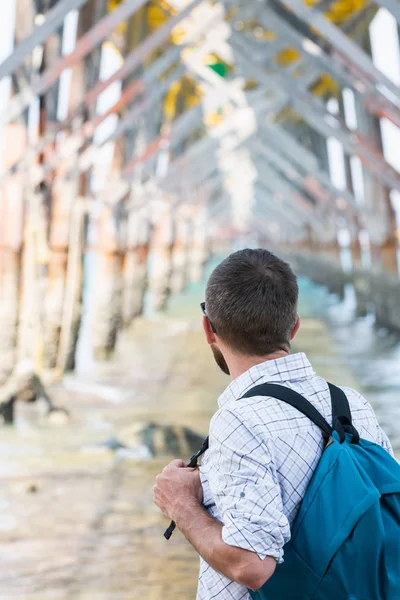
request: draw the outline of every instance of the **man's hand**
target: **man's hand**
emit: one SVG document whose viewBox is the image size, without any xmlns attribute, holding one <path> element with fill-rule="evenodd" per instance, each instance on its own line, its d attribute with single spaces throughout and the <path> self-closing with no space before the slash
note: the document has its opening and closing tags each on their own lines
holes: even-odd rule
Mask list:
<svg viewBox="0 0 400 600">
<path fill-rule="evenodd" d="M 201 505 L 203 498 L 203 492 L 201 484 L 199 470 L 191 468 L 187 468 L 185 462 L 181 460 L 175 460 L 165 467 L 162 473 L 156 477 L 156 483 L 153 489 L 153 498 L 155 503 L 160 509 L 165 516 L 172 520 L 176 521 L 181 511 L 185 509 L 188 505 L 195 503 Z"/>
<path fill-rule="evenodd" d="M 175 460 L 164 468 L 163 472 L 156 477 L 156 484 L 153 489 L 154 493 L 154 502 L 168 518 L 176 522 L 177 526 L 196 550 L 213 568 L 239 584 L 254 590 L 258 590 L 274 572 L 276 564 L 275 559 L 268 557 L 263 561 L 255 553 L 228 545 L 222 541 L 222 524 L 209 515 L 202 505 L 203 493 L 198 469 L 187 468 L 183 460 Z"/>
</svg>

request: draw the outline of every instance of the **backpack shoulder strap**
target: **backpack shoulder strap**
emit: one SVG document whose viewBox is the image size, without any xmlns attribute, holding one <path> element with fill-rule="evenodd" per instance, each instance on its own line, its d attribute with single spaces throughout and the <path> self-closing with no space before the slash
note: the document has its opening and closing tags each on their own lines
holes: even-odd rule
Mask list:
<svg viewBox="0 0 400 600">
<path fill-rule="evenodd" d="M 343 443 L 346 433 L 353 435 L 352 442 L 354 444 L 358 444 L 360 439 L 359 433 L 355 428 L 352 422 L 352 418 L 351 411 L 348 399 L 342 389 L 328 382 L 329 391 L 330 389 L 332 408 L 332 417 L 333 429 L 339 434 L 341 443 Z"/>
<path fill-rule="evenodd" d="M 333 429 L 315 407 L 301 395 L 293 390 L 277 384 L 262 384 L 253 388 L 241 397 L 244 398 L 248 398 L 258 396 L 272 397 L 282 401 L 297 409 L 300 412 L 311 420 L 316 425 L 328 436 L 332 435 Z"/>
<path fill-rule="evenodd" d="M 352 425 L 352 417 L 350 408 L 348 400 L 343 390 L 336 386 L 328 382 L 329 391 L 330 390 L 332 406 L 332 417 L 333 423 L 336 418 L 345 417 Z"/>
</svg>

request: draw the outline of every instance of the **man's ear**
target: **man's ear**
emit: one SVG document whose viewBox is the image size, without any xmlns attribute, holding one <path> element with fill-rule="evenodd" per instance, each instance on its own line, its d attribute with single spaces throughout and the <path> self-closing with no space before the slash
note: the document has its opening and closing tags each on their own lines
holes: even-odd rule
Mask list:
<svg viewBox="0 0 400 600">
<path fill-rule="evenodd" d="M 297 318 L 296 323 L 291 335 L 290 341 L 292 341 L 294 339 L 298 332 L 301 324 L 301 321 L 300 316 L 297 316 Z"/>
<path fill-rule="evenodd" d="M 203 316 L 203 328 L 206 336 L 207 342 L 209 345 L 217 343 L 216 342 L 216 338 L 211 326 L 209 319 L 207 317 Z"/>
</svg>

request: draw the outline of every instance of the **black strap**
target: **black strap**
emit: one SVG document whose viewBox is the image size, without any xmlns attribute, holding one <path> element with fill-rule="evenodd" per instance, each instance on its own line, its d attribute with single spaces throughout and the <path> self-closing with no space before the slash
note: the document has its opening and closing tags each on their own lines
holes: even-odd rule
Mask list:
<svg viewBox="0 0 400 600">
<path fill-rule="evenodd" d="M 187 467 L 195 468 L 198 463 L 198 459 L 208 450 L 209 446 L 209 436 L 204 441 L 201 449 L 195 454 L 191 458 L 187 465 Z M 169 540 L 176 528 L 176 525 L 174 521 L 171 521 L 170 525 L 164 533 L 165 540 Z"/>
<path fill-rule="evenodd" d="M 328 383 L 329 390 L 330 390 L 332 405 L 332 421 L 334 422 L 336 418 L 346 417 L 350 424 L 352 424 L 352 417 L 350 408 L 348 400 L 343 390 L 332 384 Z"/>
<path fill-rule="evenodd" d="M 351 443 L 358 444 L 360 440 L 360 437 L 358 432 L 353 425 L 351 412 L 348 400 L 343 390 L 332 384 L 328 383 L 331 396 L 332 410 L 332 417 L 333 429 L 339 434 L 341 443 L 343 443 L 347 432 L 353 436 Z"/>
<path fill-rule="evenodd" d="M 242 398 L 248 398 L 256 396 L 268 396 L 282 401 L 290 405 L 295 408 L 310 419 L 316 425 L 328 436 L 332 435 L 333 429 L 313 405 L 301 395 L 293 390 L 277 384 L 261 384 L 248 391 Z"/>
</svg>

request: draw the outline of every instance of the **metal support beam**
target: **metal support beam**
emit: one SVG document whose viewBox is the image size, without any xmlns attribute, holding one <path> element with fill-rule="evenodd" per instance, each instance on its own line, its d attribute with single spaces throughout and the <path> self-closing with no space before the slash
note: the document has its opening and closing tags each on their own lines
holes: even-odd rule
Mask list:
<svg viewBox="0 0 400 600">
<path fill-rule="evenodd" d="M 380 118 L 384 116 L 400 127 L 400 109 L 389 99 L 378 90 L 376 85 L 366 76 L 357 69 L 357 77 L 353 70 L 349 70 L 337 54 L 333 56 L 324 48 L 320 47 L 318 53 L 307 52 L 304 47 L 304 38 L 289 21 L 285 20 L 267 6 L 262 9 L 255 4 L 253 13 L 264 26 L 275 31 L 284 38 L 284 45 L 290 43 L 301 55 L 303 61 L 296 61 L 294 66 L 297 70 L 301 66 L 309 71 L 310 67 L 316 69 L 312 75 L 315 82 L 322 73 L 330 73 L 339 85 L 352 89 L 360 103 L 366 107 L 368 111 Z"/>
<path fill-rule="evenodd" d="M 61 26 L 67 14 L 72 11 L 81 8 L 88 0 L 60 0 L 52 9 L 45 14 L 45 20 L 43 24 L 36 27 L 30 36 L 21 42 L 15 49 L 12 54 L 0 64 L 0 80 L 14 72 L 24 61 L 27 56 L 32 53 L 35 48 L 45 42 L 48 37 L 55 32 L 57 28 Z"/>
<path fill-rule="evenodd" d="M 356 206 L 356 201 L 349 193 L 335 189 L 330 182 L 328 175 L 324 175 L 316 159 L 291 136 L 279 128 L 274 128 L 274 131 L 271 133 L 272 137 L 283 139 L 283 147 L 288 155 L 290 160 L 300 165 L 306 172 L 309 177 L 306 182 L 309 187 L 307 191 L 320 201 L 323 196 L 324 190 L 327 190 L 331 197 L 342 202 L 344 198 L 350 206 Z M 210 143 L 208 139 L 198 142 L 188 150 L 184 157 L 179 157 L 175 162 L 182 161 L 185 169 L 188 169 L 190 162 L 195 163 L 195 169 L 198 170 L 199 166 L 199 153 L 202 147 L 206 148 Z M 228 133 L 227 127 L 228 119 L 218 128 L 221 132 L 221 136 Z M 177 164 L 171 164 L 168 179 L 173 178 Z M 261 105 L 264 116 L 274 107 L 270 106 Z M 256 111 L 258 122 L 262 125 L 262 119 L 260 111 Z M 313 179 L 314 183 L 310 190 L 311 178 Z M 219 137 L 216 129 L 213 134 Z M 279 152 L 278 148 L 275 143 L 275 151 Z M 327 199 L 327 195 L 325 191 L 325 200 Z M 267 143 L 271 143 L 269 138 Z M 319 189 L 318 182 L 321 184 Z"/>
<path fill-rule="evenodd" d="M 394 84 L 380 71 L 375 67 L 370 57 L 353 41 L 316 9 L 308 7 L 299 0 L 278 0 L 281 5 L 294 13 L 299 19 L 303 21 L 311 28 L 317 29 L 323 37 L 339 54 L 347 59 L 346 65 L 351 68 L 357 67 L 363 74 L 367 76 L 376 87 L 378 92 L 385 97 L 390 99 L 396 106 L 400 107 L 400 89 Z"/>
<path fill-rule="evenodd" d="M 287 76 L 283 70 L 276 70 L 272 76 L 268 74 L 258 66 L 253 64 L 246 52 L 243 41 L 238 39 L 237 35 L 233 34 L 231 42 L 235 48 L 237 57 L 247 69 L 251 73 L 268 89 L 273 85 L 281 87 L 286 93 L 288 101 L 300 116 L 314 129 L 326 137 L 333 136 L 341 142 L 346 153 L 350 155 L 359 155 L 366 167 L 373 174 L 386 186 L 400 190 L 400 174 L 387 163 L 381 152 L 359 133 L 355 133 L 349 130 L 341 120 L 327 111 L 325 105 L 304 88 L 302 83 Z"/>
<path fill-rule="evenodd" d="M 396 19 L 399 24 L 400 24 L 400 5 L 397 0 L 375 0 L 377 4 L 391 12 L 392 14 Z"/>
</svg>

